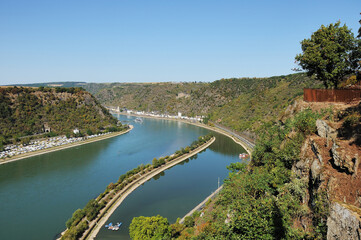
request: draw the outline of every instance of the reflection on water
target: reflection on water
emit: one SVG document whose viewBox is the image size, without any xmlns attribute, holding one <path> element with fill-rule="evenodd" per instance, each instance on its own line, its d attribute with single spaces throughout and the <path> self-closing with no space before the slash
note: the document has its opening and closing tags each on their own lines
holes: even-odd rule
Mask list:
<svg viewBox="0 0 361 240">
<path fill-rule="evenodd" d="M 165 176 L 165 172 L 164 171 L 156 175 L 151 179 L 155 180 L 158 180 L 161 176 Z"/>
<path fill-rule="evenodd" d="M 215 137 L 216 135 L 216 141 L 208 148 L 211 149 L 213 151 L 220 153 L 224 155 L 233 156 L 237 155 L 237 157 L 240 153 L 245 152 L 245 150 L 237 144 L 235 144 L 233 140 L 230 138 L 220 134 L 216 132 L 212 132 Z"/>
</svg>

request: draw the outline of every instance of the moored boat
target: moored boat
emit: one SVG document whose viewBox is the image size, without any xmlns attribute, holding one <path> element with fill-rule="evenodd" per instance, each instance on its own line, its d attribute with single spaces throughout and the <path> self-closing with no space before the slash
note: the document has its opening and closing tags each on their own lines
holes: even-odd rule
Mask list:
<svg viewBox="0 0 361 240">
<path fill-rule="evenodd" d="M 245 153 L 243 153 L 239 154 L 239 156 L 240 160 L 241 158 L 245 158 L 249 157 L 249 154 Z"/>
<path fill-rule="evenodd" d="M 119 223 L 118 223 L 114 225 L 111 223 L 110 223 L 104 226 L 110 230 L 115 231 L 119 230 L 119 229 L 122 224 L 121 222 Z"/>
<path fill-rule="evenodd" d="M 135 122 L 142 123 L 144 121 L 140 118 L 138 116 L 135 120 Z"/>
</svg>

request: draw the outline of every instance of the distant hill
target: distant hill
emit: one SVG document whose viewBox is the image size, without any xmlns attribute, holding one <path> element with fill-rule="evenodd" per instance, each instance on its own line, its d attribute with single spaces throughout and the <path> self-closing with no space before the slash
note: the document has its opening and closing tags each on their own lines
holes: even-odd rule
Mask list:
<svg viewBox="0 0 361 240">
<path fill-rule="evenodd" d="M 303 94 L 303 88 L 310 87 L 317 87 L 322 86 L 320 82 L 301 73 L 284 76 L 278 76 L 266 78 L 239 78 L 223 79 L 208 83 L 154 83 L 150 84 L 118 83 L 114 83 L 107 85 L 98 85 L 97 91 L 93 86 L 92 92 L 99 101 L 104 105 L 125 107 L 131 109 L 175 114 L 180 111 L 184 115 L 193 116 L 198 115 L 209 116 L 210 120 L 232 128 L 240 132 L 251 131 L 255 131 L 261 122 L 277 118 L 287 105 L 292 103 L 295 99 Z M 83 86 L 87 90 L 89 85 Z"/>
<path fill-rule="evenodd" d="M 32 84 L 33 86 L 60 85 L 64 87 L 71 86 L 80 86 L 91 93 L 98 99 L 101 104 L 108 106 L 118 106 L 124 108 L 145 111 L 156 111 L 163 113 L 176 114 L 180 111 L 183 115 L 192 116 L 200 115 L 208 117 L 212 121 L 229 127 L 235 130 L 245 133 L 255 132 L 262 122 L 278 118 L 283 109 L 303 94 L 303 88 L 322 86 L 321 82 L 307 76 L 303 73 L 297 73 L 288 75 L 265 78 L 239 78 L 221 79 L 210 83 L 202 82 L 188 82 L 174 83 L 170 82 L 148 83 L 95 83 L 73 82 L 61 82 Z"/>
<path fill-rule="evenodd" d="M 108 127 L 116 127 L 118 121 L 89 93 L 80 88 L 54 88 L 42 87 L 38 88 L 18 87 L 0 87 L 0 141 L 15 138 L 43 133 L 49 131 L 51 135 L 64 134 L 72 134 L 74 129 L 78 128 L 80 132 L 86 134 L 98 132 Z"/>
<path fill-rule="evenodd" d="M 81 87 L 87 84 L 86 82 L 74 82 L 69 81 L 65 82 L 52 82 L 42 83 L 24 84 L 13 84 L 8 86 L 13 86 L 34 87 L 70 87 Z"/>
</svg>

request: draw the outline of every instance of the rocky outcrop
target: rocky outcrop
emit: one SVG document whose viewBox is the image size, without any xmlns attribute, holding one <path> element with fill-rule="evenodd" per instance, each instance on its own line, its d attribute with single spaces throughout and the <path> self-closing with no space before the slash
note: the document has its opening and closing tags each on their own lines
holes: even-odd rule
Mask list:
<svg viewBox="0 0 361 240">
<path fill-rule="evenodd" d="M 312 152 L 313 152 L 315 157 L 310 167 L 310 180 L 316 185 L 318 185 L 323 179 L 322 175 L 323 159 L 322 157 L 320 148 L 316 142 L 311 138 L 310 140 L 310 144 Z"/>
<path fill-rule="evenodd" d="M 317 132 L 320 137 L 327 138 L 335 139 L 337 136 L 337 131 L 328 125 L 324 120 L 318 119 L 316 122 Z"/>
<path fill-rule="evenodd" d="M 328 231 L 327 232 L 327 239 L 332 240 L 353 240 L 357 240 L 361 239 L 361 222 L 359 216 L 355 213 L 338 203 L 334 202 L 331 207 L 329 216 L 327 222 Z"/>
<path fill-rule="evenodd" d="M 348 153 L 345 149 L 340 147 L 335 141 L 331 149 L 332 157 L 332 161 L 333 165 L 341 170 L 345 171 L 349 174 L 357 174 L 357 171 L 359 163 L 359 159 L 358 154 L 352 155 Z"/>
<path fill-rule="evenodd" d="M 318 144 L 311 138 L 310 141 L 311 148 L 316 157 L 320 164 L 324 163 L 323 162 L 323 158 L 322 157 L 320 148 Z"/>
</svg>

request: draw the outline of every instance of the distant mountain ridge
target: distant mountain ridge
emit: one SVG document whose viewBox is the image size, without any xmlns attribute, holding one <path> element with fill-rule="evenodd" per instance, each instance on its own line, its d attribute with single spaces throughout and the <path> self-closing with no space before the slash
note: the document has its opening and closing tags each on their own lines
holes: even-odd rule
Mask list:
<svg viewBox="0 0 361 240">
<path fill-rule="evenodd" d="M 314 87 L 321 87 L 321 82 L 307 76 L 303 73 L 297 73 L 284 76 L 278 76 L 266 78 L 239 78 L 223 79 L 208 83 L 189 82 L 185 83 L 155 83 L 149 84 L 145 83 L 141 84 L 127 83 L 114 83 L 106 85 L 97 85 L 98 88 L 93 87 L 89 88 L 90 84 L 83 87 L 90 91 L 103 105 L 124 107 L 130 109 L 145 111 L 157 111 L 163 113 L 177 114 L 180 111 L 183 115 L 192 116 L 201 115 L 206 116 L 212 121 L 219 123 L 241 132 L 251 131 L 253 132 L 260 126 L 261 122 L 275 119 L 283 112 L 285 107 L 293 103 L 294 100 L 303 95 L 303 88 Z"/>
<path fill-rule="evenodd" d="M 201 115 L 206 116 L 210 120 L 224 125 L 241 132 L 253 132 L 259 127 L 262 122 L 275 119 L 283 112 L 284 108 L 292 103 L 295 99 L 303 94 L 303 88 L 316 87 L 322 86 L 321 82 L 307 76 L 303 73 L 297 73 L 295 74 L 277 76 L 265 78 L 239 78 L 221 79 L 210 83 L 204 82 L 188 82 L 174 83 L 170 82 L 148 83 L 94 83 L 72 82 L 47 83 L 33 84 L 31 85 L 58 85 L 62 84 L 63 87 L 79 85 L 91 93 L 98 99 L 100 103 L 106 106 L 118 106 L 122 108 L 144 111 L 156 111 L 162 113 L 176 114 L 180 111 L 183 115 L 192 116 Z"/>
<path fill-rule="evenodd" d="M 8 86 L 15 86 L 32 87 L 68 87 L 80 87 L 87 84 L 86 82 L 77 82 L 68 81 L 64 82 L 51 82 L 41 83 L 23 84 L 15 84 L 5 85 Z"/>
</svg>

